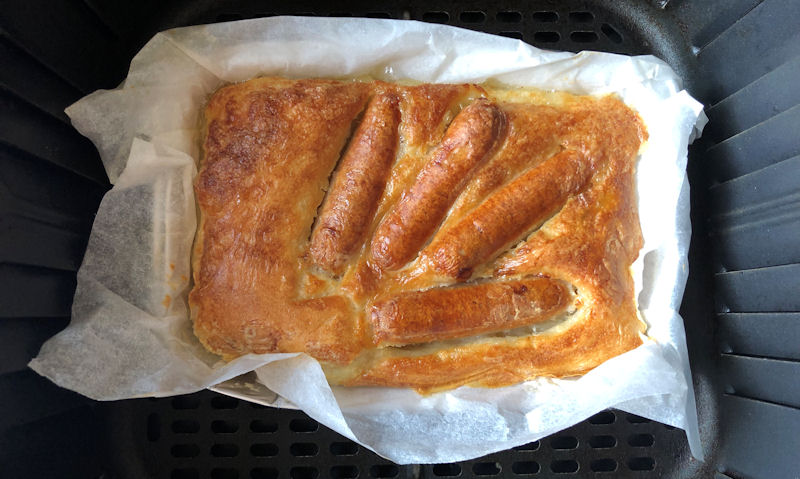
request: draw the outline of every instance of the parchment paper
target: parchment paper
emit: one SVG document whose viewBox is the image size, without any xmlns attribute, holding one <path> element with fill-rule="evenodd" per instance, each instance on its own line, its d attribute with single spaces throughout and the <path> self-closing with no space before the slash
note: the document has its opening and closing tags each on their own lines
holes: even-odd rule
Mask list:
<svg viewBox="0 0 800 479">
<path fill-rule="evenodd" d="M 99 400 L 182 394 L 210 387 L 227 394 L 268 405 L 301 408 L 318 421 L 399 464 L 460 461 L 527 443 L 572 425 L 610 406 L 685 429 L 694 457 L 702 458 L 684 331 L 678 310 L 687 276 L 687 253 L 690 235 L 688 185 L 685 172 L 687 145 L 705 124 L 702 106 L 682 90 L 680 80 L 666 64 L 651 56 L 632 57 L 590 52 L 576 54 L 542 51 L 515 40 L 449 27 L 407 21 L 281 17 L 175 29 L 157 35 L 134 57 L 127 80 L 116 90 L 95 92 L 66 109 L 75 127 L 96 144 L 113 187 L 102 200 L 79 274 L 71 325 L 46 343 L 29 366 L 60 385 Z M 190 288 L 190 251 L 197 220 L 192 184 L 198 158 L 199 114 L 206 97 L 223 83 L 241 81 L 262 75 L 342 78 L 367 75 L 384 80 L 413 80 L 425 82 L 482 82 L 490 78 L 508 84 L 591 94 L 617 93 L 644 118 L 651 138 L 639 161 L 637 173 L 640 216 L 645 244 L 634 268 L 640 310 L 649 328 L 643 346 L 610 360 L 578 379 L 541 379 L 499 389 L 462 388 L 424 398 L 407 389 L 329 387 L 318 363 L 304 354 L 249 355 L 226 364 L 202 348 L 192 333 L 185 296 Z"/>
</svg>

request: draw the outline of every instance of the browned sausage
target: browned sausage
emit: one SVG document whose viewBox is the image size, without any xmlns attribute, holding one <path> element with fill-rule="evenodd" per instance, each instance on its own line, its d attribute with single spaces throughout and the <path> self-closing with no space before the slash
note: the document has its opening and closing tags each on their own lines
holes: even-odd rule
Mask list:
<svg viewBox="0 0 800 479">
<path fill-rule="evenodd" d="M 474 267 L 491 259 L 511 243 L 519 240 L 528 232 L 537 227 L 561 208 L 570 196 L 582 190 L 592 175 L 591 163 L 579 152 L 566 150 L 546 160 L 503 187 L 471 212 L 463 217 L 459 222 L 436 238 L 424 254 L 430 256 L 435 267 L 439 272 L 455 278 L 466 279 L 470 276 Z"/>
<path fill-rule="evenodd" d="M 311 238 L 310 255 L 314 263 L 325 270 L 336 274 L 340 273 L 347 258 L 363 241 L 367 228 L 373 217 L 396 155 L 400 117 L 397 96 L 391 92 L 374 96 L 367 107 L 362 121 L 358 126 L 342 159 L 320 213 Z"/>
<path fill-rule="evenodd" d="M 478 166 L 482 164 L 492 150 L 504 125 L 504 116 L 499 108 L 485 99 L 478 99 L 462 110 L 448 128 L 444 138 L 418 176 L 415 182 L 383 219 L 376 232 L 371 244 L 371 252 L 376 263 L 383 269 L 397 269 L 412 259 L 442 220 L 453 202 Z"/>
<path fill-rule="evenodd" d="M 375 341 L 376 345 L 405 345 L 463 337 L 526 326 L 548 320 L 568 306 L 570 294 L 564 283 L 546 278 L 529 279 L 440 288 L 404 293 L 375 303 L 371 308 L 370 317 Z"/>
</svg>

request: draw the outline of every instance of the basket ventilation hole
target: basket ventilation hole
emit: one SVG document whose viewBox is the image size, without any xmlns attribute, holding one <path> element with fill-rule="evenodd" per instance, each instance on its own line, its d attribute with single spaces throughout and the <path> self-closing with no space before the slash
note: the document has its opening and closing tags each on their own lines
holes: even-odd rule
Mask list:
<svg viewBox="0 0 800 479">
<path fill-rule="evenodd" d="M 590 464 L 591 471 L 596 472 L 614 472 L 617 468 L 617 464 L 615 460 L 610 458 L 605 458 L 603 459 L 593 460 Z"/>
<path fill-rule="evenodd" d="M 399 475 L 399 470 L 397 466 L 389 464 L 385 464 L 381 465 L 375 465 L 370 468 L 370 476 L 374 478 L 393 478 Z"/>
<path fill-rule="evenodd" d="M 522 16 L 520 12 L 514 11 L 501 11 L 496 14 L 496 18 L 498 22 L 505 23 L 520 23 L 522 20 Z"/>
<path fill-rule="evenodd" d="M 199 447 L 195 444 L 176 444 L 171 447 L 170 452 L 173 457 L 180 458 L 189 458 L 198 456 L 200 452 Z"/>
<path fill-rule="evenodd" d="M 158 441 L 160 437 L 161 433 L 161 424 L 160 415 L 153 413 L 148 415 L 147 420 L 146 434 L 149 441 L 152 442 Z"/>
<path fill-rule="evenodd" d="M 295 443 L 290 446 L 290 452 L 293 456 L 300 457 L 308 457 L 317 455 L 319 451 L 318 445 L 314 443 Z"/>
<path fill-rule="evenodd" d="M 500 474 L 501 470 L 501 465 L 497 462 L 481 462 L 473 465 L 472 469 L 473 473 L 477 476 L 494 476 Z"/>
<path fill-rule="evenodd" d="M 597 436 L 593 436 L 589 439 L 589 443 L 590 447 L 598 449 L 601 448 L 610 448 L 616 446 L 617 442 L 615 436 L 605 435 L 601 435 Z"/>
<path fill-rule="evenodd" d="M 538 473 L 540 471 L 540 467 L 538 463 L 534 461 L 521 461 L 519 462 L 514 462 L 512 465 L 512 473 L 519 475 L 529 475 Z"/>
<path fill-rule="evenodd" d="M 628 422 L 634 424 L 647 423 L 651 422 L 650 420 L 636 415 L 628 414 L 626 418 Z"/>
<path fill-rule="evenodd" d="M 175 469 L 171 471 L 170 478 L 173 479 L 199 479 L 199 473 L 197 469 L 191 468 L 183 468 L 181 469 Z"/>
<path fill-rule="evenodd" d="M 636 471 L 646 471 L 653 470 L 655 466 L 655 460 L 650 457 L 638 457 L 628 460 L 628 466 L 631 470 Z"/>
<path fill-rule="evenodd" d="M 239 453 L 239 447 L 234 444 L 216 444 L 211 447 L 210 453 L 214 457 L 236 457 Z"/>
<path fill-rule="evenodd" d="M 557 43 L 560 39 L 560 34 L 557 32 L 552 32 L 545 31 L 541 32 L 535 32 L 534 37 L 534 42 L 545 43 Z"/>
<path fill-rule="evenodd" d="M 251 479 L 276 479 L 279 477 L 279 473 L 277 469 L 271 468 L 255 468 L 250 471 L 250 475 Z"/>
<path fill-rule="evenodd" d="M 293 419 L 289 425 L 291 431 L 301 433 L 308 433 L 315 432 L 319 429 L 319 424 L 315 420 L 308 418 L 301 418 L 297 419 Z"/>
<path fill-rule="evenodd" d="M 477 23 L 481 23 L 485 21 L 486 17 L 485 13 L 481 11 L 464 11 L 459 16 L 459 20 L 463 23 L 470 23 L 472 24 Z"/>
<path fill-rule="evenodd" d="M 615 422 L 616 418 L 615 414 L 611 411 L 603 411 L 593 416 L 588 419 L 589 423 L 596 425 L 612 424 Z"/>
<path fill-rule="evenodd" d="M 607 23 L 602 23 L 601 30 L 608 39 L 614 43 L 618 44 L 622 43 L 623 39 L 621 34 L 613 27 Z"/>
<path fill-rule="evenodd" d="M 533 13 L 533 19 L 538 22 L 548 23 L 552 23 L 557 22 L 559 17 L 557 13 L 553 11 L 540 11 Z"/>
<path fill-rule="evenodd" d="M 440 477 L 456 477 L 460 476 L 462 471 L 460 466 L 457 464 L 435 464 L 432 469 L 435 476 Z"/>
<path fill-rule="evenodd" d="M 255 433 L 274 433 L 277 429 L 277 423 L 268 421 L 260 420 L 255 420 L 250 423 L 250 430 Z"/>
<path fill-rule="evenodd" d="M 540 446 L 540 442 L 539 441 L 535 441 L 530 443 L 513 448 L 514 450 L 519 451 L 533 451 L 537 450 Z"/>
<path fill-rule="evenodd" d="M 226 396 L 216 396 L 211 399 L 211 407 L 214 409 L 234 409 L 238 407 L 239 403 L 238 399 Z"/>
<path fill-rule="evenodd" d="M 211 479 L 239 479 L 239 474 L 238 470 L 229 468 L 216 468 L 211 470 Z"/>
<path fill-rule="evenodd" d="M 577 11 L 569 13 L 569 21 L 572 23 L 589 23 L 594 20 L 594 16 L 591 12 L 587 11 Z"/>
<path fill-rule="evenodd" d="M 181 410 L 194 409 L 198 408 L 200 404 L 200 400 L 196 397 L 192 396 L 179 396 L 172 398 L 171 403 L 172 408 L 176 410 Z"/>
<path fill-rule="evenodd" d="M 316 479 L 319 475 L 319 471 L 314 467 L 295 467 L 290 470 L 290 477 L 293 479 Z"/>
<path fill-rule="evenodd" d="M 357 444 L 352 442 L 333 442 L 330 446 L 330 450 L 331 454 L 338 456 L 344 456 L 357 455 L 359 448 Z"/>
<path fill-rule="evenodd" d="M 551 447 L 558 450 L 567 449 L 573 449 L 577 448 L 578 444 L 578 438 L 571 436 L 557 436 L 551 439 Z"/>
<path fill-rule="evenodd" d="M 239 428 L 239 424 L 234 421 L 220 420 L 216 420 L 211 423 L 211 428 L 214 433 L 223 434 L 229 434 L 237 432 Z"/>
<path fill-rule="evenodd" d="M 277 445 L 269 443 L 260 443 L 251 445 L 250 449 L 251 455 L 258 457 L 270 457 L 274 456 L 278 454 L 278 449 Z"/>
<path fill-rule="evenodd" d="M 637 434 L 632 436 L 628 440 L 628 444 L 633 447 L 649 447 L 653 445 L 655 440 L 654 436 L 650 434 Z"/>
<path fill-rule="evenodd" d="M 350 465 L 346 465 L 344 466 L 335 466 L 330 469 L 330 477 L 334 479 L 350 479 L 357 478 L 359 474 L 359 471 L 357 467 Z"/>
<path fill-rule="evenodd" d="M 597 41 L 598 37 L 596 33 L 592 31 L 575 31 L 570 34 L 571 40 L 577 43 L 592 43 Z"/>
<path fill-rule="evenodd" d="M 423 21 L 427 22 L 436 23 L 447 23 L 450 18 L 448 13 L 443 11 L 433 11 L 429 12 L 425 12 L 422 17 Z"/>
<path fill-rule="evenodd" d="M 524 37 L 523 36 L 522 32 L 518 31 L 502 31 L 498 33 L 500 34 L 499 35 L 509 38 L 520 40 Z"/>
<path fill-rule="evenodd" d="M 190 434 L 199 432 L 200 427 L 199 423 L 194 420 L 177 420 L 172 422 L 171 428 L 174 433 L 183 434 Z"/>
<path fill-rule="evenodd" d="M 552 472 L 557 473 L 569 473 L 569 474 L 577 472 L 579 468 L 578 462 L 574 460 L 557 460 L 552 462 L 550 467 Z"/>
</svg>

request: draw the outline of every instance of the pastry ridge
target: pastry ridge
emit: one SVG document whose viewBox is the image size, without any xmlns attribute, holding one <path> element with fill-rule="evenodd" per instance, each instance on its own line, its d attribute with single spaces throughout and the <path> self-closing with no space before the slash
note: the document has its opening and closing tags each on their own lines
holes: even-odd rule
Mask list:
<svg viewBox="0 0 800 479">
<path fill-rule="evenodd" d="M 204 113 L 203 159 L 195 184 L 200 216 L 193 257 L 193 286 L 189 299 L 195 333 L 207 349 L 228 359 L 249 353 L 304 352 L 320 360 L 331 384 L 410 387 L 426 393 L 465 385 L 498 387 L 541 376 L 563 377 L 585 373 L 606 360 L 641 345 L 645 326 L 638 316 L 630 267 L 642 246 L 635 190 L 636 158 L 648 135 L 639 116 L 615 96 L 595 97 L 484 85 L 402 85 L 383 82 L 310 79 L 259 78 L 221 88 L 210 98 Z"/>
</svg>

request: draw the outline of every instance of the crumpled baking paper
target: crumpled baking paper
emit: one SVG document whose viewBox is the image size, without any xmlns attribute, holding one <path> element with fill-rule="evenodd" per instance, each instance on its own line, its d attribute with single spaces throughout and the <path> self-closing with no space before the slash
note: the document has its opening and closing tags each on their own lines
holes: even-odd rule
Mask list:
<svg viewBox="0 0 800 479">
<path fill-rule="evenodd" d="M 70 326 L 47 342 L 30 366 L 59 385 L 100 400 L 183 394 L 207 388 L 266 405 L 300 408 L 320 422 L 385 457 L 402 464 L 460 461 L 531 442 L 567 427 L 611 406 L 686 430 L 693 456 L 702 458 L 683 322 L 677 312 L 685 285 L 690 234 L 688 185 L 685 172 L 688 145 L 706 122 L 701 105 L 682 90 L 680 80 L 667 64 L 651 56 L 631 57 L 593 52 L 571 53 L 543 51 L 518 41 L 446 26 L 391 20 L 278 17 L 175 29 L 157 35 L 134 57 L 126 81 L 116 90 L 97 91 L 66 109 L 76 129 L 95 142 L 113 187 L 102 200 L 79 273 Z M 641 347 L 611 359 L 580 378 L 535 380 L 499 389 L 462 388 L 425 397 L 407 389 L 329 387 L 317 361 L 303 354 L 248 355 L 226 364 L 203 349 L 192 333 L 186 300 L 190 284 L 190 252 L 196 225 L 196 208 L 192 186 L 199 154 L 200 112 L 210 93 L 223 84 L 265 75 L 342 78 L 368 76 L 383 80 L 413 80 L 423 82 L 481 82 L 492 79 L 505 84 L 590 94 L 617 93 L 644 118 L 650 137 L 637 169 L 640 217 L 645 243 L 634 268 L 640 311 L 648 326 L 648 338 Z"/>
</svg>

